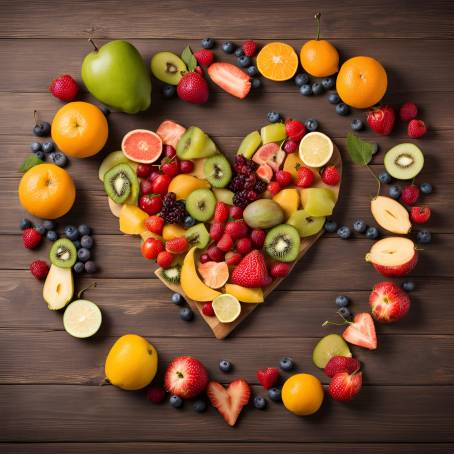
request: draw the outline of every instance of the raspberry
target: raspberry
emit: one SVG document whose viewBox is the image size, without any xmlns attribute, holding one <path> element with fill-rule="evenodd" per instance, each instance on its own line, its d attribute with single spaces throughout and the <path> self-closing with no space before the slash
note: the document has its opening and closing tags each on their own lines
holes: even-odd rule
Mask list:
<svg viewBox="0 0 454 454">
<path fill-rule="evenodd" d="M 267 189 L 273 196 L 277 194 L 281 189 L 281 188 L 278 182 L 274 181 L 273 181 L 268 184 Z"/>
<path fill-rule="evenodd" d="M 236 245 L 236 249 L 241 255 L 245 255 L 249 253 L 252 249 L 252 242 L 250 238 L 242 238 L 237 241 Z"/>
<path fill-rule="evenodd" d="M 239 207 L 235 206 L 232 206 L 230 210 L 230 215 L 232 218 L 237 220 L 242 219 L 243 215 L 243 209 Z"/>
<path fill-rule="evenodd" d="M 299 142 L 305 134 L 306 133 L 306 129 L 303 123 L 300 122 L 296 120 L 288 119 L 285 123 L 285 127 L 287 135 L 292 141 Z"/>
<path fill-rule="evenodd" d="M 409 122 L 408 126 L 407 133 L 409 137 L 414 139 L 419 138 L 425 135 L 427 131 L 427 128 L 423 120 L 420 120 L 414 119 Z"/>
<path fill-rule="evenodd" d="M 213 63 L 214 59 L 214 55 L 212 51 L 206 49 L 202 49 L 194 53 L 194 57 L 195 57 L 199 65 L 207 67 L 211 65 Z"/>
<path fill-rule="evenodd" d="M 296 152 L 298 149 L 298 143 L 290 139 L 284 143 L 283 150 L 288 154 L 290 154 Z"/>
<path fill-rule="evenodd" d="M 246 40 L 242 45 L 242 49 L 245 55 L 249 57 L 251 57 L 255 55 L 257 49 L 257 45 L 255 41 L 251 40 Z"/>
<path fill-rule="evenodd" d="M 423 224 L 428 221 L 431 215 L 431 211 L 429 207 L 423 207 L 412 207 L 411 210 L 411 218 L 413 222 L 419 224 Z"/>
<path fill-rule="evenodd" d="M 219 223 L 224 223 L 228 220 L 229 214 L 229 209 L 228 205 L 222 202 L 218 201 L 216 204 L 215 208 L 214 217 L 214 222 Z"/>
<path fill-rule="evenodd" d="M 212 302 L 206 302 L 202 307 L 202 313 L 206 316 L 215 316 L 215 314 L 212 306 Z"/>
<path fill-rule="evenodd" d="M 233 242 L 232 238 L 228 233 L 224 233 L 224 234 L 221 238 L 217 243 L 217 247 L 222 251 L 224 252 L 228 252 L 232 247 L 233 246 Z"/>
<path fill-rule="evenodd" d="M 270 273 L 273 278 L 279 278 L 286 277 L 288 274 L 290 270 L 290 264 L 288 263 L 280 262 L 276 262 L 272 264 L 270 269 Z"/>
<path fill-rule="evenodd" d="M 150 387 L 147 391 L 147 399 L 153 403 L 154 404 L 161 404 L 165 399 L 165 392 L 161 387 L 153 386 L 154 387 Z"/>
<path fill-rule="evenodd" d="M 43 280 L 46 278 L 49 271 L 49 267 L 47 263 L 45 261 L 39 260 L 35 260 L 37 261 L 32 262 L 30 266 L 30 271 L 35 278 L 39 280 Z"/>
<path fill-rule="evenodd" d="M 334 166 L 328 166 L 322 171 L 321 178 L 324 183 L 328 185 L 334 186 L 338 184 L 340 180 L 340 175 L 336 167 Z"/>
<path fill-rule="evenodd" d="M 219 241 L 222 236 L 224 232 L 225 226 L 221 223 L 213 223 L 210 228 L 210 238 L 214 241 Z"/>
<path fill-rule="evenodd" d="M 33 228 L 28 228 L 23 231 L 22 238 L 25 248 L 29 249 L 33 249 L 37 247 L 40 243 L 42 239 L 42 235 L 36 230 Z"/>
<path fill-rule="evenodd" d="M 291 184 L 293 180 L 293 178 L 290 172 L 283 170 L 278 170 L 275 175 L 276 180 L 279 184 L 281 188 L 287 186 Z"/>
<path fill-rule="evenodd" d="M 167 251 L 163 251 L 158 254 L 157 259 L 157 263 L 160 267 L 165 269 L 170 267 L 173 261 L 174 255 Z"/>
<path fill-rule="evenodd" d="M 418 111 L 416 104 L 412 102 L 406 102 L 401 106 L 399 111 L 400 119 L 403 121 L 409 121 L 415 118 L 416 118 Z"/>
<path fill-rule="evenodd" d="M 66 102 L 74 100 L 78 93 L 79 87 L 76 81 L 68 74 L 65 74 L 58 77 L 52 81 L 49 87 L 49 90 L 53 96 L 61 100 Z"/>
<path fill-rule="evenodd" d="M 400 200 L 401 200 L 401 202 L 407 205 L 414 205 L 417 201 L 419 197 L 420 193 L 419 187 L 413 184 L 412 185 L 408 185 L 403 188 Z"/>
<path fill-rule="evenodd" d="M 260 249 L 263 247 L 265 240 L 266 235 L 265 231 L 264 231 L 260 229 L 253 229 L 250 235 L 250 237 L 255 248 Z"/>
<path fill-rule="evenodd" d="M 313 183 L 314 179 L 314 174 L 310 168 L 303 166 L 301 166 L 298 170 L 297 174 L 296 185 L 297 186 L 301 188 L 306 188 L 310 187 Z"/>
<path fill-rule="evenodd" d="M 224 257 L 224 252 L 221 251 L 217 246 L 213 245 L 207 249 L 207 254 L 212 261 L 219 262 L 223 261 Z"/>
<path fill-rule="evenodd" d="M 242 259 L 242 255 L 238 253 L 234 252 L 228 252 L 225 257 L 225 260 L 228 266 L 234 266 L 238 264 Z"/>
<path fill-rule="evenodd" d="M 228 222 L 225 228 L 225 233 L 229 233 L 232 238 L 233 239 L 237 239 L 246 237 L 248 234 L 248 227 L 245 222 L 241 220 L 236 220 L 238 221 L 234 221 Z"/>
<path fill-rule="evenodd" d="M 182 236 L 183 237 L 178 237 L 167 241 L 165 245 L 167 251 L 174 254 L 181 254 L 187 251 L 188 247 L 189 247 L 189 243 L 186 237 Z"/>
</svg>

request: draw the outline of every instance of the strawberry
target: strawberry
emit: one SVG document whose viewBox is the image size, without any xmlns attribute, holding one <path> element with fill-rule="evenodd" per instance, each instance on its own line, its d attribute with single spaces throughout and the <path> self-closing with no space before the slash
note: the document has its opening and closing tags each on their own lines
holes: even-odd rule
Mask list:
<svg viewBox="0 0 454 454">
<path fill-rule="evenodd" d="M 286 277 L 288 274 L 290 270 L 290 265 L 289 263 L 279 262 L 275 262 L 271 265 L 270 269 L 270 273 L 273 278 L 279 278 Z"/>
<path fill-rule="evenodd" d="M 233 245 L 233 240 L 231 236 L 227 233 L 224 233 L 220 240 L 217 242 L 217 246 L 221 251 L 226 252 L 230 251 Z"/>
<path fill-rule="evenodd" d="M 243 379 L 239 379 L 232 381 L 226 389 L 219 383 L 212 381 L 208 383 L 207 391 L 207 395 L 211 403 L 224 418 L 227 423 L 231 426 L 234 426 L 243 407 L 248 403 L 251 392 L 248 383 Z"/>
<path fill-rule="evenodd" d="M 167 251 L 162 251 L 157 255 L 157 259 L 156 259 L 158 266 L 159 266 L 164 269 L 169 268 L 172 264 L 174 258 L 173 254 Z"/>
<path fill-rule="evenodd" d="M 258 380 L 263 387 L 267 390 L 274 386 L 277 382 L 279 378 L 279 370 L 276 368 L 268 368 L 264 369 L 261 369 L 257 371 L 256 375 Z"/>
<path fill-rule="evenodd" d="M 147 399 L 153 403 L 154 404 L 161 404 L 165 399 L 165 392 L 163 388 L 157 386 L 153 386 L 147 389 Z"/>
<path fill-rule="evenodd" d="M 414 184 L 412 184 L 404 187 L 402 191 L 401 198 L 400 197 L 401 202 L 405 204 L 410 206 L 415 204 L 419 198 L 420 192 L 420 190 L 418 186 Z"/>
<path fill-rule="evenodd" d="M 194 398 L 206 389 L 208 382 L 208 374 L 206 369 L 200 361 L 190 356 L 181 356 L 173 359 L 168 366 L 164 375 L 164 386 L 169 393 L 176 395 L 184 399 Z"/>
<path fill-rule="evenodd" d="M 198 65 L 196 66 L 194 71 L 198 74 L 203 77 L 204 75 L 203 68 L 202 70 L 201 66 Z"/>
<path fill-rule="evenodd" d="M 211 260 L 216 262 L 220 262 L 224 260 L 224 252 L 219 249 L 216 245 L 211 245 L 207 250 L 207 254 Z"/>
<path fill-rule="evenodd" d="M 30 249 L 35 249 L 40 243 L 42 239 L 42 235 L 36 230 L 33 228 L 28 228 L 23 231 L 22 237 L 23 243 L 25 248 Z"/>
<path fill-rule="evenodd" d="M 323 170 L 321 174 L 321 178 L 324 183 L 331 186 L 335 186 L 339 183 L 340 179 L 340 175 L 336 167 L 334 166 L 328 166 L 323 169 Z"/>
<path fill-rule="evenodd" d="M 254 250 L 245 256 L 232 272 L 230 278 L 231 282 L 238 285 L 249 288 L 262 287 L 268 282 L 270 278 L 268 275 L 265 259 L 262 253 L 258 250 Z"/>
<path fill-rule="evenodd" d="M 228 221 L 230 211 L 229 206 L 223 202 L 219 201 L 216 204 L 215 208 L 214 217 L 214 222 L 220 223 L 224 223 Z"/>
<path fill-rule="evenodd" d="M 247 96 L 251 88 L 250 76 L 233 64 L 223 62 L 223 63 L 218 62 L 212 64 L 208 69 L 208 73 L 212 81 L 228 93 L 238 98 L 242 99 Z"/>
<path fill-rule="evenodd" d="M 243 215 L 243 209 L 237 206 L 232 206 L 230 209 L 230 215 L 233 219 L 237 220 L 242 219 Z"/>
<path fill-rule="evenodd" d="M 342 337 L 349 343 L 373 350 L 377 348 L 377 341 L 375 328 L 373 319 L 369 313 L 360 313 L 354 316 L 353 322 L 348 322 L 349 326 L 343 331 Z"/>
<path fill-rule="evenodd" d="M 281 188 L 278 182 L 277 181 L 273 181 L 268 184 L 267 189 L 271 194 L 273 196 L 277 194 L 281 189 Z"/>
<path fill-rule="evenodd" d="M 237 221 L 232 221 L 227 223 L 225 229 L 225 233 L 227 233 L 231 235 L 232 239 L 237 239 L 245 237 L 248 235 L 248 227 L 246 223 L 242 220 L 235 220 Z"/>
<path fill-rule="evenodd" d="M 295 142 L 299 142 L 305 134 L 306 133 L 306 129 L 304 125 L 304 124 L 299 121 L 290 119 L 288 119 L 285 123 L 285 128 L 287 135 L 291 140 Z"/>
<path fill-rule="evenodd" d="M 187 251 L 189 247 L 189 243 L 186 237 L 182 236 L 182 237 L 173 238 L 173 239 L 167 241 L 165 245 L 165 247 L 167 251 L 173 254 L 181 254 Z"/>
<path fill-rule="evenodd" d="M 144 258 L 151 260 L 156 259 L 159 253 L 163 252 L 165 250 L 163 242 L 160 240 L 150 237 L 143 242 L 141 246 L 141 252 Z"/>
<path fill-rule="evenodd" d="M 169 158 L 165 157 L 161 162 L 161 170 L 164 175 L 167 175 L 173 178 L 175 176 L 179 173 L 180 169 L 179 168 L 179 160 L 176 158 Z"/>
<path fill-rule="evenodd" d="M 246 237 L 247 238 L 242 238 L 237 241 L 236 245 L 236 249 L 241 255 L 245 255 L 249 253 L 252 249 L 252 243 L 251 239 Z"/>
<path fill-rule="evenodd" d="M 222 236 L 224 232 L 225 228 L 224 224 L 216 222 L 212 224 L 211 223 L 210 232 L 209 230 L 210 238 L 214 241 L 219 241 Z"/>
<path fill-rule="evenodd" d="M 194 53 L 194 58 L 195 57 L 199 65 L 207 67 L 209 66 L 213 63 L 214 59 L 214 53 L 211 51 L 207 49 L 200 49 L 200 50 Z"/>
<path fill-rule="evenodd" d="M 297 186 L 301 188 L 306 188 L 310 187 L 313 183 L 314 179 L 314 174 L 312 170 L 307 167 L 303 166 L 301 166 L 298 170 L 297 172 L 296 185 Z"/>
<path fill-rule="evenodd" d="M 146 219 L 144 224 L 147 230 L 158 235 L 162 234 L 163 227 L 165 222 L 164 219 L 159 216 L 154 215 L 156 216 L 151 216 L 147 219 Z"/>
<path fill-rule="evenodd" d="M 392 131 L 395 123 L 395 119 L 396 115 L 393 107 L 387 105 L 373 110 L 369 111 L 367 116 L 367 120 L 369 127 L 377 133 L 383 135 L 389 135 Z"/>
<path fill-rule="evenodd" d="M 162 210 L 163 202 L 160 196 L 156 194 L 148 194 L 146 195 L 142 195 L 139 200 L 139 207 L 150 216 L 158 213 Z M 153 184 L 145 180 L 141 183 L 148 183 Z"/>
<path fill-rule="evenodd" d="M 290 172 L 283 170 L 278 170 L 275 175 L 276 180 L 279 184 L 281 188 L 287 186 L 291 184 L 293 180 L 292 174 Z"/>
<path fill-rule="evenodd" d="M 283 151 L 284 149 L 285 153 L 290 154 L 295 153 L 298 149 L 298 144 L 296 141 L 289 139 L 290 140 L 286 140 L 283 146 Z"/>
<path fill-rule="evenodd" d="M 180 99 L 187 102 L 195 104 L 202 104 L 208 102 L 209 92 L 208 85 L 205 79 L 199 74 L 195 72 L 186 72 L 183 76 L 179 82 L 177 88 L 177 93 Z"/>
<path fill-rule="evenodd" d="M 406 102 L 400 107 L 399 114 L 401 120 L 406 122 L 415 119 L 417 115 L 418 111 L 418 109 L 415 103 L 411 102 Z"/>
<path fill-rule="evenodd" d="M 345 402 L 350 400 L 357 394 L 358 394 L 362 386 L 362 374 L 361 372 L 350 374 L 347 372 L 341 372 L 334 375 L 328 387 L 328 392 L 333 399 L 339 401 Z"/>
<path fill-rule="evenodd" d="M 212 306 L 212 302 L 208 302 L 202 305 L 202 313 L 206 316 L 215 316 L 215 314 L 214 310 Z"/>
<path fill-rule="evenodd" d="M 43 280 L 46 278 L 49 271 L 49 266 L 45 261 L 41 260 L 36 260 L 31 263 L 29 270 L 35 278 L 39 280 Z"/>
<path fill-rule="evenodd" d="M 73 101 L 77 95 L 79 87 L 76 81 L 69 74 L 65 74 L 59 76 L 50 83 L 49 90 L 53 96 L 65 102 Z"/>
<path fill-rule="evenodd" d="M 266 234 L 264 230 L 258 229 L 253 229 L 251 232 L 250 237 L 255 248 L 260 249 L 263 247 L 265 240 Z"/>
<path fill-rule="evenodd" d="M 257 44 L 255 41 L 251 40 L 246 40 L 242 45 L 241 47 L 245 55 L 249 57 L 253 57 L 255 55 L 257 48 Z"/>
<path fill-rule="evenodd" d="M 431 211 L 429 207 L 425 206 L 422 206 L 418 207 L 412 207 L 410 212 L 412 221 L 415 223 L 419 224 L 423 224 L 428 221 L 431 215 Z"/>
<path fill-rule="evenodd" d="M 350 374 L 360 369 L 360 363 L 358 359 L 350 357 L 340 356 L 334 356 L 329 360 L 324 369 L 325 374 L 330 378 L 334 377 L 335 374 L 343 372 L 347 372 Z"/>
<path fill-rule="evenodd" d="M 414 139 L 419 138 L 425 135 L 427 131 L 427 128 L 423 120 L 414 119 L 409 122 L 407 130 L 407 133 L 409 137 Z"/>
<path fill-rule="evenodd" d="M 228 266 L 234 266 L 238 264 L 242 259 L 242 255 L 238 253 L 234 252 L 228 252 L 225 257 L 225 260 Z"/>
<path fill-rule="evenodd" d="M 384 281 L 374 285 L 373 289 L 369 297 L 369 304 L 371 308 L 372 314 L 375 319 L 381 322 L 388 323 L 397 321 L 404 317 L 409 311 L 411 302 L 409 297 L 405 291 L 401 287 L 390 281 Z"/>
</svg>

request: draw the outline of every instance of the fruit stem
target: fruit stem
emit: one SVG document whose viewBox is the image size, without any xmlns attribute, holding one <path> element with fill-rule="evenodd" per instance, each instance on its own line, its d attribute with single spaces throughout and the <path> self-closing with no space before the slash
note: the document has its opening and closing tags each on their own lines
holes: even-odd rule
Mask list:
<svg viewBox="0 0 454 454">
<path fill-rule="evenodd" d="M 36 110 L 34 110 L 33 113 L 35 124 L 36 125 L 40 124 L 39 123 L 38 115 L 38 111 Z"/>
<path fill-rule="evenodd" d="M 88 39 L 88 40 L 94 48 L 94 49 L 97 53 L 99 49 L 98 48 L 91 37 L 89 38 Z"/>
<path fill-rule="evenodd" d="M 97 284 L 96 281 L 89 284 L 89 285 L 78 292 L 77 296 L 79 299 L 81 298 L 83 293 L 87 290 L 91 288 L 95 288 Z"/>
<path fill-rule="evenodd" d="M 319 12 L 317 12 L 314 17 L 317 23 L 317 35 L 316 40 L 318 41 L 320 38 L 320 21 L 321 13 Z"/>
<path fill-rule="evenodd" d="M 367 168 L 377 182 L 378 187 L 377 190 L 376 197 L 379 196 L 381 188 L 381 183 L 379 179 L 375 174 L 372 169 L 371 169 L 369 165 L 366 165 Z"/>
<path fill-rule="evenodd" d="M 322 323 L 322 327 L 329 326 L 327 325 L 343 326 L 347 323 L 351 323 L 344 319 L 344 321 L 343 323 L 339 323 L 328 321 L 328 320 Z"/>
</svg>

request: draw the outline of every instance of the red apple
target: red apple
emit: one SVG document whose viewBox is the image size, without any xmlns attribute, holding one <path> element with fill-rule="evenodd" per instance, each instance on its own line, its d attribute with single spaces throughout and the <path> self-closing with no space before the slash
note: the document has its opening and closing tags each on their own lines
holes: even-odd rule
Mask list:
<svg viewBox="0 0 454 454">
<path fill-rule="evenodd" d="M 369 303 L 371 307 L 372 314 L 375 319 L 381 322 L 387 323 L 396 322 L 405 316 L 409 310 L 411 302 L 409 297 L 403 289 L 394 283 L 389 281 L 376 283 L 369 297 Z"/>
</svg>

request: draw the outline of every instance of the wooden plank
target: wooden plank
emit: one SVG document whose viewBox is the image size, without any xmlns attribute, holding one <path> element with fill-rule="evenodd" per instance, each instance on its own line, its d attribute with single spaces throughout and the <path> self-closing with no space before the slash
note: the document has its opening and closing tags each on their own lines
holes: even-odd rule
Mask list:
<svg viewBox="0 0 454 454">
<path fill-rule="evenodd" d="M 452 406 L 454 402 L 454 387 L 394 386 L 379 387 L 369 386 L 364 387 L 359 398 L 348 404 L 337 403 L 327 398 L 319 414 L 306 418 L 296 417 L 286 411 L 282 405 L 274 404 L 264 413 L 249 407 L 243 411 L 236 429 L 230 428 L 211 406 L 205 414 L 196 415 L 189 404 L 178 412 L 169 405 L 156 407 L 147 402 L 142 393 L 128 393 L 110 386 L 101 387 L 69 385 L 1 385 L 0 390 L 3 423 L 0 440 L 4 442 L 19 441 L 59 442 L 70 441 L 84 442 L 103 441 L 178 441 L 229 442 L 234 437 L 237 442 L 370 442 L 435 442 L 453 442 L 452 421 Z M 252 392 L 262 394 L 262 388 L 254 387 Z M 265 430 L 277 426 L 280 430 Z M 188 423 L 190 417 L 194 423 Z"/>
</svg>

